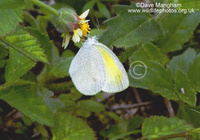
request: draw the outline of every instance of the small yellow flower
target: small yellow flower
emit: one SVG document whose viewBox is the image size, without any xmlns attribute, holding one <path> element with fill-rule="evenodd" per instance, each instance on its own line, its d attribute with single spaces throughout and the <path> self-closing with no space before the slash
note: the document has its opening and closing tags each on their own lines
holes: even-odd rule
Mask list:
<svg viewBox="0 0 200 140">
<path fill-rule="evenodd" d="M 69 32 L 72 33 L 73 33 L 72 40 L 72 41 L 76 43 L 78 42 L 85 37 L 87 37 L 87 33 L 88 34 L 90 29 L 88 23 L 89 20 L 85 20 L 85 19 L 89 13 L 89 9 L 87 10 L 79 16 L 77 16 L 77 19 L 78 23 L 73 25 L 73 29 L 74 27 L 73 31 Z M 70 34 L 68 33 L 65 33 L 64 36 L 63 42 L 62 44 L 62 48 L 63 46 L 65 50 L 66 49 L 69 43 Z"/>
<path fill-rule="evenodd" d="M 80 26 L 82 33 L 82 35 L 86 37 L 87 35 L 90 31 L 89 32 L 90 29 L 88 23 L 84 22 L 86 23 L 84 23 Z"/>
<path fill-rule="evenodd" d="M 78 28 L 74 30 L 74 33 L 72 39 L 75 43 L 80 41 L 81 38 L 86 37 L 89 32 L 89 28 L 90 30 L 88 23 L 89 20 L 85 20 L 85 19 L 89 13 L 89 9 L 87 10 L 78 17 L 81 19 L 78 24 Z"/>
</svg>

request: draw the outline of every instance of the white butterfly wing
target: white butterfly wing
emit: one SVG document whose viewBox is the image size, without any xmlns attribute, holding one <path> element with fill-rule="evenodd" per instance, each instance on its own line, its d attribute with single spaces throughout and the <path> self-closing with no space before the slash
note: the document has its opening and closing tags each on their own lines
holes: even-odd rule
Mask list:
<svg viewBox="0 0 200 140">
<path fill-rule="evenodd" d="M 105 67 L 104 62 L 100 53 L 97 48 L 92 46 L 93 45 L 88 46 L 84 46 L 87 44 L 85 44 L 79 51 L 74 58 L 71 63 L 69 71 L 70 76 L 72 79 L 72 80 L 78 91 L 86 95 L 93 95 L 101 91 L 106 79 L 105 71 Z"/>
<path fill-rule="evenodd" d="M 101 43 L 97 43 L 96 45 L 98 49 L 101 53 L 102 57 L 103 57 L 106 70 L 106 81 L 102 89 L 102 90 L 106 92 L 111 93 L 119 92 L 125 89 L 129 86 L 129 82 L 128 77 L 123 65 L 122 64 L 118 58 L 111 50 Z"/>
</svg>

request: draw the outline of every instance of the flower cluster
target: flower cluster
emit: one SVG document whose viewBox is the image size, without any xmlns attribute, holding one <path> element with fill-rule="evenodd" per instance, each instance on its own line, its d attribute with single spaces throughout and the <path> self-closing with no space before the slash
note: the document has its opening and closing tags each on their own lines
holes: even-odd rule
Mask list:
<svg viewBox="0 0 200 140">
<path fill-rule="evenodd" d="M 85 19 L 87 16 L 89 12 L 89 9 L 87 10 L 79 16 L 77 17 L 76 18 L 78 22 L 71 25 L 73 27 L 73 31 L 67 31 L 67 32 L 63 34 L 63 40 L 62 47 L 64 47 L 66 49 L 69 43 L 71 36 L 72 34 L 72 41 L 76 43 L 80 41 L 82 38 L 86 37 L 89 32 L 90 29 L 88 23 L 89 20 L 85 20 Z"/>
</svg>

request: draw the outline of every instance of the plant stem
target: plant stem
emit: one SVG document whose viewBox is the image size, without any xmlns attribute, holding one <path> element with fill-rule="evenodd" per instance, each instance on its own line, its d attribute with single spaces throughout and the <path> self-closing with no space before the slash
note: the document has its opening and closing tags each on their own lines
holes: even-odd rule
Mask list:
<svg viewBox="0 0 200 140">
<path fill-rule="evenodd" d="M 167 140 L 173 138 L 188 138 L 189 134 L 189 132 L 180 132 L 182 133 L 178 133 L 164 136 L 158 138 L 150 139 L 153 140 Z M 147 140 L 145 139 L 147 138 L 143 137 L 139 140 Z"/>
<path fill-rule="evenodd" d="M 152 140 L 166 140 L 172 138 L 179 138 L 177 137 L 181 138 L 179 137 L 186 138 L 187 138 L 189 134 L 188 132 L 181 132 L 183 133 L 178 133 L 165 136 L 159 138 L 151 139 Z"/>
<path fill-rule="evenodd" d="M 70 81 L 66 82 L 58 83 L 50 83 L 49 84 L 47 83 L 42 85 L 53 91 L 65 91 L 71 89 L 73 87 L 73 83 Z"/>
<path fill-rule="evenodd" d="M 174 117 L 175 116 L 173 108 L 171 103 L 170 100 L 169 101 L 166 97 L 164 100 L 164 101 L 170 116 L 170 117 Z"/>
<path fill-rule="evenodd" d="M 136 88 L 132 88 L 134 94 L 138 103 L 142 103 L 141 97 L 140 96 Z M 143 106 L 139 108 L 141 111 L 144 117 L 145 116 L 146 118 L 147 114 L 145 112 L 145 106 L 144 108 Z"/>
<path fill-rule="evenodd" d="M 141 130 L 132 130 L 134 131 L 130 131 L 123 134 L 121 134 L 113 138 L 109 139 L 110 140 L 117 140 L 123 137 L 133 134 L 141 133 Z"/>
<path fill-rule="evenodd" d="M 47 10 L 53 14 L 53 15 L 58 16 L 59 16 L 59 12 L 55 9 L 49 6 L 38 0 L 29 0 L 31 1 L 36 5 L 46 9 Z"/>
<path fill-rule="evenodd" d="M 151 104 L 151 102 L 142 102 L 140 103 L 133 104 L 125 105 L 120 105 L 111 107 L 110 109 L 113 110 L 125 109 L 134 108 L 138 107 L 147 106 Z"/>
</svg>

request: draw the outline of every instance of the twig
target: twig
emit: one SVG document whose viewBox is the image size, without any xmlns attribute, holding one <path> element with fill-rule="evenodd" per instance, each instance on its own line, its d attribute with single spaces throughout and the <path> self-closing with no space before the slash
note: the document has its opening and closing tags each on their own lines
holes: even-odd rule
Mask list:
<svg viewBox="0 0 200 140">
<path fill-rule="evenodd" d="M 116 105 L 111 107 L 111 110 L 116 110 L 123 109 L 134 108 L 139 107 L 146 106 L 151 104 L 151 102 L 141 102 L 141 103 L 126 105 Z"/>
<path fill-rule="evenodd" d="M 7 118 L 11 116 L 18 111 L 15 109 L 14 109 L 6 115 L 6 119 Z"/>
<path fill-rule="evenodd" d="M 138 103 L 141 104 L 142 102 L 142 101 L 138 92 L 136 88 L 132 88 L 134 94 Z M 141 113 L 142 111 L 143 116 L 147 116 L 145 112 L 145 107 L 141 106 L 143 107 L 140 107 Z"/>
<path fill-rule="evenodd" d="M 175 116 L 173 108 L 171 104 L 170 100 L 169 100 L 165 98 L 164 101 L 170 116 L 170 117 L 174 117 Z"/>
</svg>

